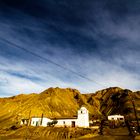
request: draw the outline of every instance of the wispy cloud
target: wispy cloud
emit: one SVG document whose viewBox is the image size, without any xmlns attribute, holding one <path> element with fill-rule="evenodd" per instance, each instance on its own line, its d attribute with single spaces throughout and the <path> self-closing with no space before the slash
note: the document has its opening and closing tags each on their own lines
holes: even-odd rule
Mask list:
<svg viewBox="0 0 140 140">
<path fill-rule="evenodd" d="M 140 76 L 140 57 L 139 53 L 140 51 L 139 44 L 140 37 L 139 28 L 139 22 L 140 22 L 138 14 L 134 14 L 133 12 L 122 14 L 123 18 L 117 16 L 122 13 L 118 12 L 116 17 L 116 9 L 111 12 L 107 5 L 109 2 L 100 2 L 96 1 L 92 2 L 71 2 L 73 3 L 66 2 L 44 1 L 42 0 L 43 4 L 37 1 L 34 4 L 30 1 L 26 3 L 23 2 L 27 7 L 26 11 L 21 4 L 13 4 L 12 6 L 4 4 L 2 10 L 0 10 L 0 96 L 7 96 L 20 93 L 39 92 L 51 86 L 68 87 L 76 88 L 83 92 L 93 92 L 100 89 L 113 86 L 119 86 L 125 88 L 129 88 L 133 90 L 139 90 Z M 12 47 L 17 45 L 45 58 L 49 59 L 73 71 L 93 80 L 93 83 L 79 76 L 46 61 L 43 61 L 35 56 L 20 49 Z M 34 14 L 34 6 L 37 6 L 36 12 Z M 42 15 L 43 10 L 47 14 Z M 130 8 L 132 7 L 126 6 Z"/>
</svg>

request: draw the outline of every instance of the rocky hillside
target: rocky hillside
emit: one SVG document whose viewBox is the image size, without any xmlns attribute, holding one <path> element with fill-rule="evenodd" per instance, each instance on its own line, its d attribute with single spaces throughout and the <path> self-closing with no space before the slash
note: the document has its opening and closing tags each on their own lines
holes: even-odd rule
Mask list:
<svg viewBox="0 0 140 140">
<path fill-rule="evenodd" d="M 83 105 L 86 106 L 90 113 L 90 117 L 94 118 L 94 117 L 98 118 L 105 117 L 110 114 L 125 114 L 133 118 L 135 118 L 134 106 L 136 108 L 136 112 L 139 116 L 140 110 L 140 91 L 136 92 L 133 92 L 129 90 L 124 90 L 120 88 L 116 87 L 113 88 L 110 88 L 99 91 L 95 93 L 85 94 L 81 94 L 78 90 L 74 89 L 66 88 L 67 89 L 55 88 L 50 88 L 46 90 L 39 94 L 31 93 L 33 94 L 22 94 L 15 96 L 7 98 L 0 98 L 0 127 L 7 127 L 20 121 L 20 119 L 24 118 L 28 118 L 30 116 L 41 116 L 43 112 L 43 116 L 49 117 L 76 116 L 78 108 Z"/>
<path fill-rule="evenodd" d="M 110 88 L 103 90 L 99 91 L 92 95 L 90 98 L 93 96 L 96 101 L 97 99 L 100 103 L 100 110 L 99 110 L 104 117 L 106 117 L 111 114 L 121 114 L 132 119 L 135 119 L 136 115 L 139 117 L 140 117 L 140 91 L 134 92 L 131 91 L 127 89 L 123 89 L 116 87 L 112 87 L 114 88 Z M 87 96 L 89 96 L 88 94 Z"/>
</svg>

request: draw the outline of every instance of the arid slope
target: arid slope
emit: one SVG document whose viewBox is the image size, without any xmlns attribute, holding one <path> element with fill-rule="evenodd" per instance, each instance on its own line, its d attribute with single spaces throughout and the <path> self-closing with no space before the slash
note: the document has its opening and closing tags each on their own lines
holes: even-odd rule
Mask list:
<svg viewBox="0 0 140 140">
<path fill-rule="evenodd" d="M 3 127 L 8 127 L 19 122 L 23 118 L 27 118 L 33 116 L 40 116 L 40 118 L 42 114 L 47 117 L 68 117 L 76 116 L 78 108 L 82 106 L 82 105 L 86 106 L 89 111 L 90 115 L 90 117 L 96 117 L 100 118 L 100 117 L 109 115 L 110 114 L 126 114 L 132 116 L 134 119 L 134 110 L 133 106 L 132 101 L 135 103 L 135 107 L 138 115 L 139 115 L 140 109 L 140 91 L 136 92 L 133 92 L 129 90 L 124 90 L 120 88 L 116 87 L 101 90 L 95 93 L 83 94 L 81 94 L 78 90 L 69 88 L 63 89 L 56 87 L 58 88 L 50 88 L 46 90 L 39 94 L 31 93 L 33 94 L 22 94 L 15 96 L 7 98 L 0 98 L 0 127 L 5 128 Z"/>
</svg>

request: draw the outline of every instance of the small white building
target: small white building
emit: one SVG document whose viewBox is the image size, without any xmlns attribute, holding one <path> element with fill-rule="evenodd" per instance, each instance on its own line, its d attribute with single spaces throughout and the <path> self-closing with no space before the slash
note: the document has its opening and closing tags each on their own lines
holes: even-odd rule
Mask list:
<svg viewBox="0 0 140 140">
<path fill-rule="evenodd" d="M 110 115 L 109 117 L 108 115 L 108 120 L 112 121 L 115 120 L 124 121 L 124 116 L 120 115 Z"/>
<path fill-rule="evenodd" d="M 51 119 L 44 117 L 32 117 L 31 122 L 31 126 L 48 126 L 48 123 L 50 123 L 54 121 L 54 120 L 57 121 L 56 125 L 54 126 L 61 127 L 89 127 L 89 114 L 88 110 L 84 107 L 81 107 L 78 111 L 78 115 L 77 117 L 67 118 L 49 118 Z"/>
<path fill-rule="evenodd" d="M 31 126 L 47 126 L 47 123 L 53 121 L 45 117 L 41 118 L 42 117 L 32 117 L 31 122 Z"/>
</svg>

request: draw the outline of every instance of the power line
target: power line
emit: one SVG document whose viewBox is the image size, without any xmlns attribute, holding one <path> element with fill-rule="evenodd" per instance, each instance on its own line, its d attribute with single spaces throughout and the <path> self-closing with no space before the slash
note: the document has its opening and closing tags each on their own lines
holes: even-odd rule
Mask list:
<svg viewBox="0 0 140 140">
<path fill-rule="evenodd" d="M 57 63 L 49 59 L 39 55 L 27 49 L 20 46 L 5 39 L 1 38 L 0 39 L 1 40 L 5 42 L 6 42 L 11 45 L 11 47 L 20 49 L 21 50 L 28 53 L 33 55 L 33 56 L 37 57 L 41 60 L 46 61 L 54 65 L 56 65 L 56 66 L 66 70 L 78 76 L 91 82 L 93 82 L 101 86 L 105 87 L 105 86 L 97 82 L 96 81 L 89 78 L 76 72 L 72 70 Z"/>
</svg>

